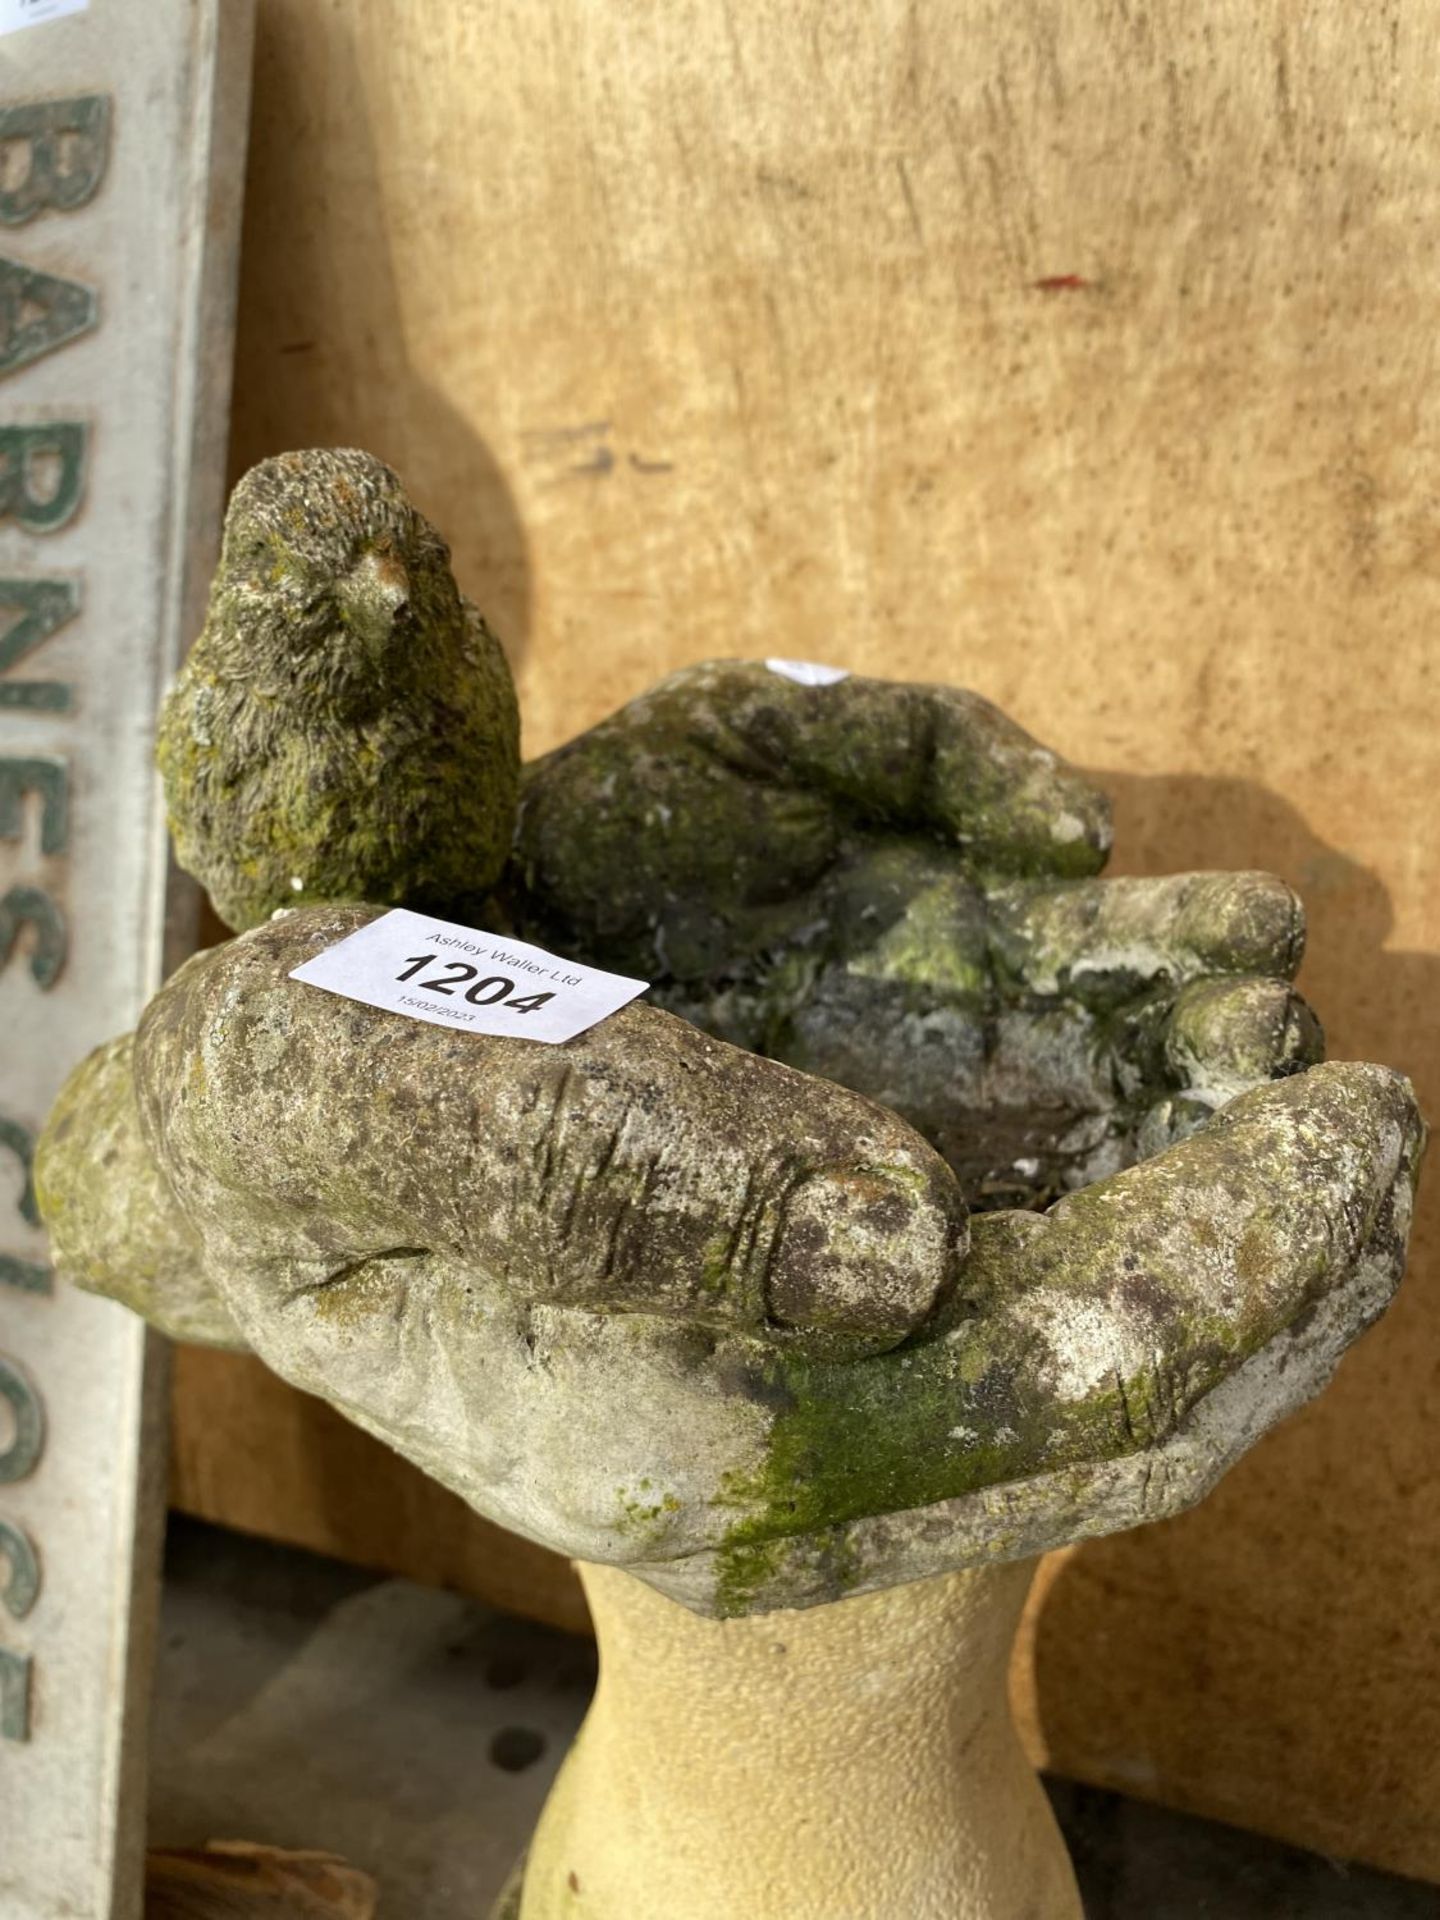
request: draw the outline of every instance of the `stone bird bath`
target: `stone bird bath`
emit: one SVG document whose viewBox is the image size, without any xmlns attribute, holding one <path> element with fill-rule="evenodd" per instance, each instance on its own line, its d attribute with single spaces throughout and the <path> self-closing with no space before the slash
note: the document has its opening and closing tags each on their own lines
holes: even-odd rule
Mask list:
<svg viewBox="0 0 1440 1920">
<path fill-rule="evenodd" d="M 1108 818 L 1103 796 L 974 695 L 857 679 L 806 687 L 757 664 L 691 668 L 525 773 L 513 857 L 486 922 L 655 981 L 653 993 L 561 1047 L 451 1032 L 323 993 L 288 975 L 381 910 L 362 902 L 299 906 L 188 962 L 156 996 L 138 1029 L 77 1068 L 40 1144 L 38 1186 L 61 1270 L 182 1337 L 249 1345 L 288 1380 L 323 1396 L 490 1517 L 579 1559 L 602 1650 L 598 1696 L 500 1912 L 536 1920 L 1077 1920 L 1071 1867 L 1008 1717 L 1006 1657 L 1038 1553 L 1171 1514 L 1197 1500 L 1269 1426 L 1316 1393 L 1399 1281 L 1422 1130 L 1406 1081 L 1379 1066 L 1322 1063 L 1319 1027 L 1289 984 L 1302 948 L 1299 905 L 1278 881 L 1253 873 L 1102 882 Z"/>
</svg>

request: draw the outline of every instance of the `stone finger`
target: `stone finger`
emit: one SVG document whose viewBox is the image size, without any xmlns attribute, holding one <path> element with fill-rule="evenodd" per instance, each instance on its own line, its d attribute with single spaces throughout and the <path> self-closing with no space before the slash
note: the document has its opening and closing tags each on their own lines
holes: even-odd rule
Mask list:
<svg viewBox="0 0 1440 1920">
<path fill-rule="evenodd" d="M 133 1035 L 127 1034 L 95 1050 L 68 1077 L 38 1142 L 36 1161 L 37 1198 L 49 1233 L 53 1260 L 62 1276 L 84 1289 L 119 1300 L 167 1335 L 180 1341 L 244 1350 L 246 1343 L 224 1301 L 204 1276 L 204 1246 L 180 1208 L 145 1139 L 136 1102 L 133 1067 Z"/>
<path fill-rule="evenodd" d="M 796 931 L 795 900 L 823 878 L 855 831 L 933 836 L 976 873 L 1079 876 L 1100 870 L 1110 843 L 1108 800 L 1096 787 L 977 695 L 956 689 L 851 677 L 824 687 L 798 686 L 756 662 L 724 661 L 684 669 L 526 771 L 516 849 L 527 896 L 518 909 L 612 964 L 654 965 L 674 979 L 700 978 Z"/>
<path fill-rule="evenodd" d="M 1324 1057 L 1324 1036 L 1319 1021 L 1302 997 L 1283 979 L 1250 976 L 1233 979 L 1208 978 L 1190 982 L 1177 994 L 1164 1039 L 1165 1060 L 1178 1086 L 1215 1107 L 1264 1081 L 1282 1078 L 1316 1064 Z"/>
<path fill-rule="evenodd" d="M 1114 1006 L 1159 983 L 1180 985 L 1210 974 L 1292 977 L 1299 965 L 1304 945 L 1304 911 L 1295 893 L 1277 877 L 1260 872 L 1180 874 L 1161 878 L 1125 878 L 1060 885 L 1001 888 L 992 895 L 991 946 L 998 974 L 1016 992 L 1043 998 L 1067 996 L 1091 1005 Z"/>
<path fill-rule="evenodd" d="M 1151 1160 L 1066 1198 L 1046 1213 L 977 1216 L 953 1324 L 926 1342 L 845 1368 L 775 1359 L 774 1378 L 784 1385 L 750 1498 L 718 1552 L 645 1572 L 661 1589 L 699 1605 L 711 1594 L 722 1612 L 802 1605 L 998 1557 L 1020 1556 L 1163 1516 L 1197 1500 L 1264 1429 L 1320 1390 L 1346 1346 L 1385 1308 L 1401 1273 L 1423 1131 L 1408 1082 L 1386 1069 L 1350 1063 L 1319 1067 L 1242 1096 L 1195 1135 Z"/>
<path fill-rule="evenodd" d="M 696 672 L 713 675 L 708 694 L 726 731 L 762 764 L 832 795 L 871 825 L 936 834 L 962 851 L 971 867 L 983 873 L 1089 875 L 1100 869 L 1110 846 L 1110 805 L 1100 790 L 981 696 L 963 688 L 882 680 L 858 675 L 821 687 L 797 685 L 753 664 L 722 663 Z"/>
<path fill-rule="evenodd" d="M 150 1004 L 136 1047 L 141 1106 L 155 1151 L 192 1219 L 231 1243 L 260 1288 L 272 1261 L 291 1287 L 309 1283 L 339 1303 L 372 1287 L 377 1259 L 403 1292 L 408 1262 L 440 1257 L 469 1272 L 478 1295 L 626 1313 L 670 1314 L 713 1329 L 746 1328 L 854 1352 L 893 1346 L 932 1315 L 951 1287 L 965 1241 L 964 1206 L 946 1166 L 900 1118 L 859 1096 L 742 1052 L 638 1002 L 560 1047 L 454 1031 L 359 1004 L 290 979 L 294 967 L 374 917 L 366 908 L 296 912 L 190 961 Z"/>
</svg>

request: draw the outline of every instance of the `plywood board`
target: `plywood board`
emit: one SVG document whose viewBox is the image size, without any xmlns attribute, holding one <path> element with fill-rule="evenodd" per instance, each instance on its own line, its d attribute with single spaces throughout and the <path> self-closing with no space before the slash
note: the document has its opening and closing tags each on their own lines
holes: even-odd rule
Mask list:
<svg viewBox="0 0 1440 1920">
<path fill-rule="evenodd" d="M 223 479 L 251 14 L 247 1 L 153 0 L 140 12 L 112 0 L 63 7 L 27 2 L 0 10 L 0 570 L 0 1030 L 5 1034 L 0 1120 L 7 1188 L 0 1237 L 0 1692 L 0 1915 L 5 1920 L 136 1920 L 141 1906 L 144 1731 L 163 1486 L 163 1371 L 142 1326 L 108 1304 L 57 1284 L 48 1268 L 29 1175 L 32 1141 L 65 1073 L 93 1046 L 132 1021 L 161 976 L 166 929 L 166 856 L 149 757 L 156 697 L 198 615 L 216 549 Z"/>
<path fill-rule="evenodd" d="M 518 667 L 529 751 L 546 749 L 685 660 L 777 652 L 977 686 L 1116 791 L 1122 871 L 1260 864 L 1292 880 L 1312 912 L 1306 980 L 1336 1053 L 1403 1065 L 1440 1112 L 1440 835 L 1436 835 L 1440 419 L 1433 306 L 1440 250 L 1440 10 L 1419 0 L 1331 10 L 1280 5 L 866 0 L 684 0 L 670 6 L 527 0 L 441 10 L 417 0 L 263 0 L 239 361 L 235 467 L 294 443 L 360 442 L 393 460 L 453 539 L 464 584 L 492 617 Z M 1430 1178 L 1405 1295 L 1320 1404 L 1279 1432 L 1194 1516 L 1080 1552 L 1055 1566 L 1033 1620 L 1035 1733 L 1060 1768 L 1412 1873 L 1440 1878 L 1440 1297 L 1440 1179 Z"/>
</svg>

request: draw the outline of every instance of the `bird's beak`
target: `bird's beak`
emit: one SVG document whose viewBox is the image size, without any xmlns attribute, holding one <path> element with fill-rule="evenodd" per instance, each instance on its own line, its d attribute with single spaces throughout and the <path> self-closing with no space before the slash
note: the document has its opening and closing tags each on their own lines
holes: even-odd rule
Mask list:
<svg viewBox="0 0 1440 1920">
<path fill-rule="evenodd" d="M 389 646 L 396 622 L 410 604 L 411 580 L 403 564 L 395 556 L 371 549 L 337 584 L 336 594 L 342 618 L 378 660 Z"/>
</svg>

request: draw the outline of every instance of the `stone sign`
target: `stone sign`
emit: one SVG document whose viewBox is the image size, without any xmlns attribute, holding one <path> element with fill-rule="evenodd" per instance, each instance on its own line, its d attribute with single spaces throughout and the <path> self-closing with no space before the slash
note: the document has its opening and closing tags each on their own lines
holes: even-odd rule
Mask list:
<svg viewBox="0 0 1440 1920">
<path fill-rule="evenodd" d="M 250 0 L 96 0 L 85 9 L 27 2 L 0 15 L 0 1033 L 0 1752 L 0 1920 L 130 1920 L 139 1913 L 143 1791 L 140 1749 L 163 1487 L 155 1441 L 158 1378 L 155 1356 L 130 1316 L 53 1283 L 30 1185 L 32 1140 L 70 1064 L 133 1018 L 163 972 L 167 861 L 150 751 L 157 698 L 196 625 L 219 526 L 252 18 Z"/>
</svg>

